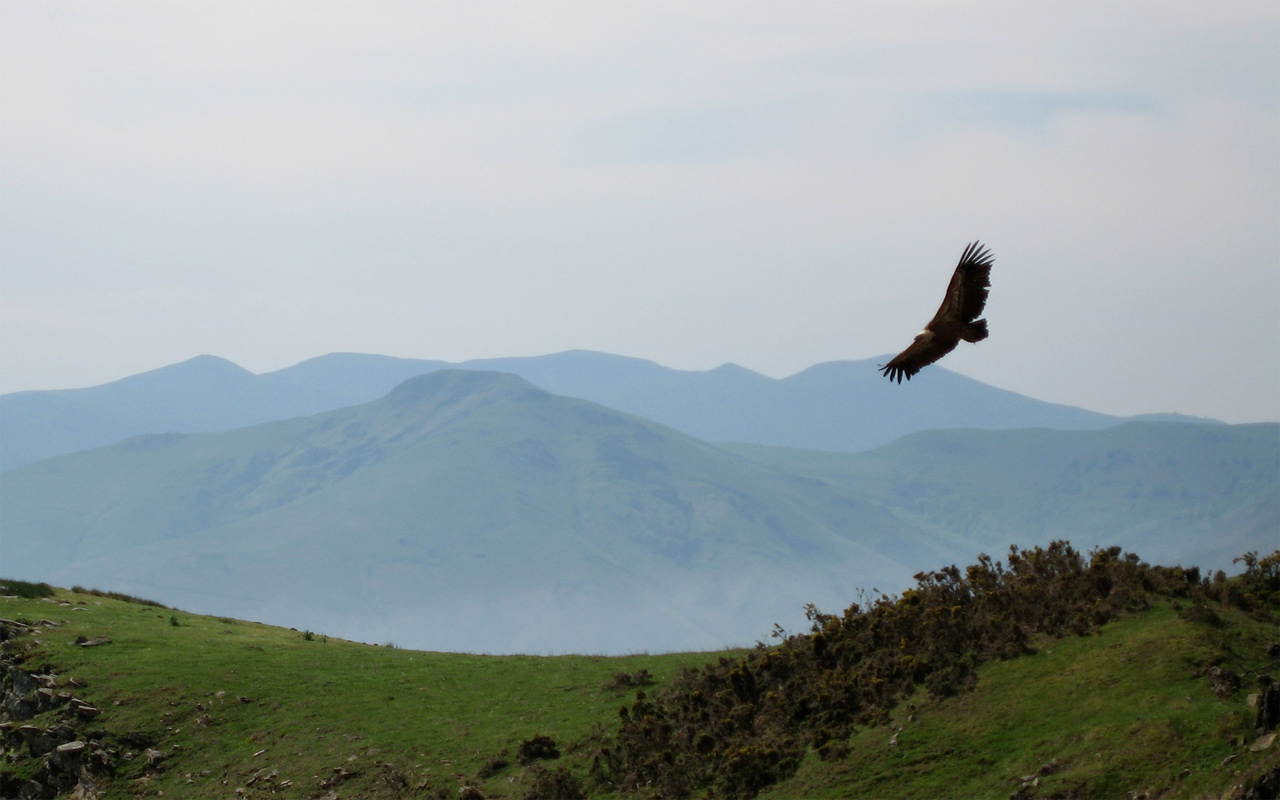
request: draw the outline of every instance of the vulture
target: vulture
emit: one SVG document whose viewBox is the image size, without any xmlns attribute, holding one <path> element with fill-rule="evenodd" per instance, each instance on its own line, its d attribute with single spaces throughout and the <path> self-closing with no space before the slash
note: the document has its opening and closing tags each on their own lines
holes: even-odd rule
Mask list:
<svg viewBox="0 0 1280 800">
<path fill-rule="evenodd" d="M 913 343 L 885 365 L 880 365 L 880 371 L 892 381 L 902 382 L 903 378 L 909 379 L 927 365 L 934 363 L 953 350 L 961 340 L 976 343 L 988 337 L 987 320 L 977 318 L 983 311 L 988 295 L 990 283 L 989 278 L 993 257 L 979 242 L 973 242 L 966 247 L 952 277 L 942 304 L 933 318 L 914 339 Z"/>
</svg>

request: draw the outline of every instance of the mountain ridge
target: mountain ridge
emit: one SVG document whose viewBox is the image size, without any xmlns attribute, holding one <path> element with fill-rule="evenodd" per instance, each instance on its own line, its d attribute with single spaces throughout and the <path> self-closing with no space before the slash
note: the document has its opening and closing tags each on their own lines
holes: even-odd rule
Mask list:
<svg viewBox="0 0 1280 800">
<path fill-rule="evenodd" d="M 408 377 L 448 368 L 511 372 L 552 393 L 584 399 L 654 420 L 705 441 L 734 441 L 852 452 L 869 449 L 917 430 L 943 427 L 1092 429 L 1115 424 L 1126 419 L 1037 400 L 982 384 L 939 367 L 920 376 L 907 393 L 884 382 L 872 368 L 876 360 L 827 362 L 778 380 L 729 363 L 708 371 L 677 371 L 643 359 L 579 350 L 543 356 L 473 360 L 454 365 L 445 362 L 349 353 L 323 355 L 258 376 L 224 359 L 206 355 L 95 387 L 0 394 L 0 471 L 63 454 L 108 445 L 142 433 L 221 431 L 356 405 L 380 398 Z"/>
</svg>

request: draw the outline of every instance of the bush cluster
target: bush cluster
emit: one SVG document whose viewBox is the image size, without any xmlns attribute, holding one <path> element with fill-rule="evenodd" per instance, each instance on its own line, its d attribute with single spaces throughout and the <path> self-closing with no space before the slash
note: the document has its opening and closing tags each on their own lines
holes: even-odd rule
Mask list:
<svg viewBox="0 0 1280 800">
<path fill-rule="evenodd" d="M 825 758 L 839 756 L 855 727 L 887 723 L 890 709 L 920 685 L 939 698 L 971 687 L 979 663 L 1028 653 L 1034 636 L 1086 635 L 1115 616 L 1149 607 L 1150 596 L 1200 598 L 1212 583 L 1200 579 L 1199 570 L 1149 565 L 1115 547 L 1083 555 L 1061 540 L 1043 548 L 1011 549 L 1005 565 L 983 554 L 975 565 L 916 574 L 916 587 L 829 615 L 808 607 L 811 630 L 767 648 L 763 643 L 740 659 L 721 658 L 717 663 L 682 673 L 666 690 L 652 697 L 639 690 L 633 705 L 621 707 L 618 733 L 596 754 L 591 776 L 604 790 L 639 791 L 658 797 L 682 797 L 700 790 L 722 797 L 746 798 L 793 773 L 809 748 Z M 1257 561 L 1259 574 L 1280 565 L 1280 554 Z"/>
<path fill-rule="evenodd" d="M 1237 582 L 1221 581 L 1215 582 L 1209 592 L 1210 596 L 1224 604 L 1233 605 L 1248 612 L 1264 612 L 1280 608 L 1280 549 L 1260 559 L 1256 552 L 1249 552 L 1233 561 L 1245 564 L 1245 571 Z"/>
<path fill-rule="evenodd" d="M 55 589 L 47 583 L 35 583 L 10 579 L 0 579 L 0 595 L 9 595 L 32 599 L 55 596 Z"/>
</svg>

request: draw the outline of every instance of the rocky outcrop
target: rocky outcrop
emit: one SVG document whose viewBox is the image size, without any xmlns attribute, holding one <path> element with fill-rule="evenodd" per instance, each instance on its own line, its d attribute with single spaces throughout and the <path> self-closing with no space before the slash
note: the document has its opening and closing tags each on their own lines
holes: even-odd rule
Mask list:
<svg viewBox="0 0 1280 800">
<path fill-rule="evenodd" d="M 114 737 L 104 729 L 83 729 L 78 727 L 99 718 L 100 710 L 67 690 L 73 682 L 61 680 L 49 667 L 31 668 L 24 664 L 22 638 L 39 627 L 56 627 L 55 623 L 43 621 L 34 625 L 0 618 L 0 755 L 6 766 L 24 764 L 21 770 L 0 769 L 0 797 L 22 800 L 42 800 L 69 794 L 81 800 L 91 800 L 99 796 L 98 782 L 113 773 L 120 758 L 131 756 L 108 744 Z"/>
</svg>

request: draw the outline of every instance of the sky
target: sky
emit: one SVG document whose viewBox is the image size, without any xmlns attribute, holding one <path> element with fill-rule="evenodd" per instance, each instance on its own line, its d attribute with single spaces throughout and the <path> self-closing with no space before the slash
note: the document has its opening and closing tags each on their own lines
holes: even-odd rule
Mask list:
<svg viewBox="0 0 1280 800">
<path fill-rule="evenodd" d="M 0 0 L 0 392 L 94 385 L 210 352 L 260 374 L 336 350 L 455 361 L 587 349 L 645 358 L 676 369 L 710 369 L 728 361 L 779 378 L 829 360 L 872 358 L 900 351 L 935 312 L 963 246 L 978 238 L 994 251 L 988 341 L 962 346 L 941 364 L 978 380 L 1040 399 L 1116 414 L 1174 411 L 1236 422 L 1280 420 L 1280 4 L 1217 2 L 754 3 L 750 2 L 77 2 Z"/>
</svg>

